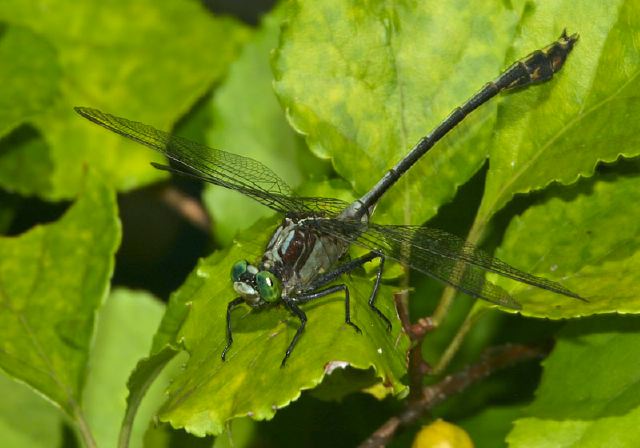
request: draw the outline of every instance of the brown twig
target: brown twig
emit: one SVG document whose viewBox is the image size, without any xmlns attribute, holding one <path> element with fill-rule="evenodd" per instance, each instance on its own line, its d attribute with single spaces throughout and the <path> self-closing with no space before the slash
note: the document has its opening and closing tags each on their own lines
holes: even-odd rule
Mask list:
<svg viewBox="0 0 640 448">
<path fill-rule="evenodd" d="M 410 391 L 409 400 L 412 401 L 419 398 L 424 376 L 431 371 L 430 365 L 426 362 L 422 356 L 422 345 L 425 335 L 433 329 L 434 327 L 430 318 L 420 318 L 414 325 L 410 321 L 406 298 L 408 291 L 404 290 L 394 294 L 394 299 L 400 320 L 404 330 L 412 342 L 412 345 L 409 351 L 409 364 L 408 368 Z"/>
<path fill-rule="evenodd" d="M 431 318 L 420 318 L 416 323 L 412 324 L 410 320 L 407 307 L 401 305 L 407 302 L 403 298 L 409 292 L 405 290 L 395 294 L 394 298 L 400 319 L 403 326 L 404 330 L 412 341 L 412 345 L 409 351 L 409 364 L 408 368 L 410 391 L 409 400 L 412 401 L 419 398 L 423 382 L 424 376 L 431 372 L 431 367 L 424 359 L 422 355 L 422 344 L 426 335 L 435 328 Z"/>
<path fill-rule="evenodd" d="M 184 193 L 174 187 L 168 186 L 161 191 L 161 198 L 170 208 L 174 210 L 195 227 L 206 233 L 210 232 L 211 228 L 211 223 L 208 215 L 203 206 L 199 201 Z"/>
<path fill-rule="evenodd" d="M 398 415 L 391 418 L 381 426 L 366 440 L 359 446 L 363 448 L 384 447 L 400 428 L 416 423 L 419 419 L 436 405 L 442 402 L 451 396 L 460 393 L 471 385 L 478 382 L 497 371 L 522 361 L 543 357 L 548 353 L 549 347 L 507 344 L 488 349 L 483 354 L 478 362 L 456 373 L 447 376 L 437 384 L 421 388 L 420 399 L 408 402 L 408 406 Z"/>
<path fill-rule="evenodd" d="M 411 339 L 411 326 L 408 309 L 407 303 L 408 289 L 403 289 L 393 294 L 393 297 L 398 315 L 404 330 L 409 336 Z"/>
</svg>

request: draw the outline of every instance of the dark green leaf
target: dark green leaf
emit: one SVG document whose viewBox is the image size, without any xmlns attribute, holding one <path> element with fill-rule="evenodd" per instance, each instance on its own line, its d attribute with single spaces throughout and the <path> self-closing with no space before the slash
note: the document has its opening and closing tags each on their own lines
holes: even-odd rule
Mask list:
<svg viewBox="0 0 640 448">
<path fill-rule="evenodd" d="M 26 195 L 31 195 L 40 191 L 48 191 L 51 187 L 51 181 L 50 174 L 54 168 L 50 156 L 49 147 L 36 128 L 29 124 L 24 124 L 13 130 L 10 134 L 0 141 L 0 181 L 6 190 Z"/>
<path fill-rule="evenodd" d="M 600 317 L 570 324 L 563 332 L 551 356 L 544 362 L 545 370 L 535 401 L 524 413 L 525 417 L 517 421 L 514 429 L 508 437 L 509 446 L 515 447 L 635 447 L 640 437 L 640 394 L 638 389 L 640 368 L 640 320 L 635 317 Z"/>
<path fill-rule="evenodd" d="M 15 212 L 15 204 L 17 201 L 6 193 L 0 192 L 0 234 L 5 233 L 10 226 L 14 216 Z"/>
<path fill-rule="evenodd" d="M 523 414 L 521 406 L 502 406 L 500 407 L 490 407 L 475 415 L 458 422 L 457 423 L 467 431 L 477 447 L 485 447 L 498 448 L 507 446 L 505 439 L 512 427 L 512 421 Z"/>
</svg>

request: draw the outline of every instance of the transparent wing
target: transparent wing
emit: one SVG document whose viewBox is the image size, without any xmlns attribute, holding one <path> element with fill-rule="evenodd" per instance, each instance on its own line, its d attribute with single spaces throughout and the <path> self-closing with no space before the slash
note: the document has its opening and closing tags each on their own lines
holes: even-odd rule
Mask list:
<svg viewBox="0 0 640 448">
<path fill-rule="evenodd" d="M 418 226 L 385 225 L 369 224 L 354 220 L 318 219 L 314 223 L 320 230 L 382 254 L 411 268 L 452 286 L 467 294 L 507 307 L 517 309 L 521 308 L 520 304 L 501 288 L 485 279 L 485 272 L 493 272 L 508 278 L 559 294 L 585 301 L 585 299 L 556 282 L 532 275 L 517 269 L 477 248 L 458 237 L 441 230 Z"/>
<path fill-rule="evenodd" d="M 242 193 L 281 213 L 317 213 L 327 216 L 335 216 L 349 204 L 339 200 L 330 198 L 309 198 L 293 196 L 291 188 L 276 174 L 266 166 L 256 160 L 206 146 L 159 130 L 149 125 L 119 117 L 90 108 L 76 107 L 76 112 L 91 121 L 107 129 L 151 148 L 163 154 L 178 165 L 171 167 L 153 164 L 158 168 L 195 178 Z"/>
</svg>

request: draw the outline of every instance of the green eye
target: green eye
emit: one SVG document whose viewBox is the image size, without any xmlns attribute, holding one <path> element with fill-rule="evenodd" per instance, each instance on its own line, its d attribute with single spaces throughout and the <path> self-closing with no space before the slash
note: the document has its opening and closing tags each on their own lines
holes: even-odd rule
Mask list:
<svg viewBox="0 0 640 448">
<path fill-rule="evenodd" d="M 281 281 L 272 273 L 268 271 L 261 271 L 256 274 L 255 281 L 260 297 L 266 302 L 273 302 L 281 298 Z"/>
<path fill-rule="evenodd" d="M 231 277 L 233 282 L 239 282 L 242 276 L 247 272 L 249 264 L 246 260 L 238 261 L 233 264 L 231 271 Z"/>
</svg>

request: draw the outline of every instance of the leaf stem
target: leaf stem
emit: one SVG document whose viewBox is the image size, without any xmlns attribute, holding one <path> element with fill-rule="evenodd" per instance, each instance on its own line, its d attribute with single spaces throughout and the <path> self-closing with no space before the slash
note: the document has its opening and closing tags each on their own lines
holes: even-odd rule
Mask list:
<svg viewBox="0 0 640 448">
<path fill-rule="evenodd" d="M 146 393 L 158 376 L 166 366 L 179 351 L 173 347 L 168 345 L 150 356 L 139 361 L 129 378 L 127 385 L 129 392 L 127 399 L 127 407 L 121 425 L 117 448 L 128 448 L 136 414 L 141 403 Z"/>
<path fill-rule="evenodd" d="M 433 322 L 436 327 L 440 326 L 440 325 L 446 316 L 453 302 L 453 300 L 457 292 L 453 287 L 447 286 L 444 290 L 439 301 L 437 306 L 434 312 L 431 317 Z"/>
<path fill-rule="evenodd" d="M 456 294 L 458 290 L 448 285 L 443 292 L 436 308 L 431 318 L 435 326 L 438 327 L 442 322 L 446 316 Z M 476 214 L 476 218 L 467 236 L 467 240 L 470 244 L 477 245 L 479 241 L 483 238 L 487 220 Z"/>
<path fill-rule="evenodd" d="M 484 315 L 487 310 L 487 308 L 478 304 L 477 300 L 476 302 L 457 331 L 454 337 L 448 345 L 435 366 L 433 370 L 433 375 L 438 375 L 444 371 L 460 348 L 466 335 L 477 321 Z"/>
<path fill-rule="evenodd" d="M 79 432 L 86 448 L 97 448 L 97 445 L 90 428 L 88 424 L 82 411 L 76 405 L 74 413 L 74 417 L 76 421 Z"/>
</svg>

